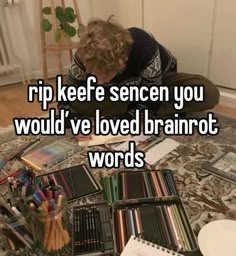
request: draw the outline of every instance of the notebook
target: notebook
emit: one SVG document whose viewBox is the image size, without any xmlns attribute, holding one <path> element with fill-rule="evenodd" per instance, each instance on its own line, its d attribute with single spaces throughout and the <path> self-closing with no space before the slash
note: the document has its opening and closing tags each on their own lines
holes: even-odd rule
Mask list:
<svg viewBox="0 0 236 256">
<path fill-rule="evenodd" d="M 183 255 L 178 253 L 162 247 L 148 242 L 142 239 L 136 238 L 135 236 L 131 236 L 122 253 L 121 252 L 121 256 L 147 256 L 145 255 L 152 256 L 168 256 L 172 255 L 177 256 L 185 256 Z"/>
</svg>

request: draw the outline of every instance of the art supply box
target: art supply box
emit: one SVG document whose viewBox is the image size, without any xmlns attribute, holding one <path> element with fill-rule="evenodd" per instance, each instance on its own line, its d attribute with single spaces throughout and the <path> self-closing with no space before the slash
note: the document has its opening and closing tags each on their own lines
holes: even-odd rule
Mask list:
<svg viewBox="0 0 236 256">
<path fill-rule="evenodd" d="M 79 199 L 83 197 L 95 194 L 102 192 L 102 188 L 100 184 L 96 180 L 93 176 L 89 169 L 85 164 L 70 167 L 56 171 L 36 176 L 36 181 L 39 186 L 43 186 L 45 184 L 52 183 L 60 186 L 64 188 L 65 194 L 68 202 Z"/>
<path fill-rule="evenodd" d="M 174 185 L 173 177 L 170 170 L 168 170 L 168 178 L 166 180 L 166 185 L 162 184 L 164 187 L 169 188 L 169 193 L 163 194 L 159 197 L 155 197 L 155 186 L 153 186 L 153 197 L 142 198 L 143 193 L 135 199 L 129 199 L 138 195 L 140 191 L 134 188 L 135 192 L 131 196 L 127 196 L 124 200 L 119 200 L 123 197 L 115 190 L 111 192 L 121 196 L 110 198 L 109 202 L 105 202 L 101 204 L 86 205 L 74 207 L 73 228 L 72 234 L 73 246 L 73 256 L 82 255 L 102 255 L 113 251 L 114 255 L 119 255 L 132 235 L 166 248 L 180 253 L 187 256 L 201 256 L 198 246 L 197 241 L 193 232 L 187 215 L 182 202 L 178 194 Z M 152 176 L 150 171 L 136 172 L 127 171 L 125 175 L 130 175 L 134 178 L 133 183 L 135 187 L 135 179 L 137 183 L 137 173 L 141 178 L 144 174 L 149 176 L 149 183 L 153 182 L 151 176 L 156 181 L 154 174 L 158 177 L 158 171 L 153 171 Z M 119 172 L 116 177 L 122 177 L 125 172 Z M 125 183 L 120 178 L 120 180 L 121 188 Z M 167 173 L 160 171 L 163 175 L 163 178 Z M 161 185 L 160 190 L 164 191 Z M 95 214 L 94 209 L 96 209 L 97 214 Z M 168 180 L 169 186 L 167 186 L 167 181 Z M 113 184 L 107 183 L 111 185 L 111 189 Z M 97 223 L 96 228 L 94 223 Z M 94 248 L 94 242 L 96 245 Z"/>
<path fill-rule="evenodd" d="M 35 171 L 40 172 L 44 170 L 47 170 L 60 163 L 72 156 L 72 155 L 82 151 L 82 148 L 76 143 L 75 142 L 64 139 L 59 139 L 55 140 L 50 143 L 48 142 L 45 146 L 43 142 L 39 144 L 36 148 L 29 152 L 28 152 L 20 157 L 24 164 L 33 168 Z"/>
<path fill-rule="evenodd" d="M 113 253 L 114 250 L 112 225 L 111 220 L 111 208 L 106 202 L 101 203 L 93 204 L 90 205 L 78 206 L 73 208 L 73 219 L 72 242 L 72 247 L 73 255 L 91 255 L 95 256 L 102 255 L 108 253 Z"/>
<path fill-rule="evenodd" d="M 152 198 L 125 200 L 115 202 L 112 206 L 112 219 L 113 235 L 115 243 L 114 244 L 114 249 L 115 255 L 120 255 L 133 232 L 133 235 L 149 242 L 180 253 L 187 256 L 199 256 L 201 255 L 199 250 L 196 238 L 193 232 L 187 215 L 180 197 L 171 196 L 173 197 Z M 171 206 L 176 207 L 179 211 L 167 215 L 162 209 L 170 207 Z M 177 226 L 178 230 L 174 230 L 172 223 Z M 175 244 L 182 244 L 183 246 L 178 248 Z M 140 220 L 139 225 L 136 219 Z M 128 218 L 130 214 L 132 217 Z"/>
<path fill-rule="evenodd" d="M 168 169 L 162 169 L 164 170 L 136 171 L 121 171 L 111 176 L 102 176 L 100 180 L 102 185 L 105 199 L 111 203 L 112 203 L 118 200 L 134 199 L 141 198 L 148 198 L 168 196 L 179 196 L 177 191 L 172 173 L 172 171 Z"/>
</svg>

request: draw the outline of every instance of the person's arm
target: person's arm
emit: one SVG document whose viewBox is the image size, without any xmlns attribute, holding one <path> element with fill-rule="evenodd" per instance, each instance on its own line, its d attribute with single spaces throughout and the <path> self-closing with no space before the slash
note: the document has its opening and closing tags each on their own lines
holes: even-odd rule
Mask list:
<svg viewBox="0 0 236 256">
<path fill-rule="evenodd" d="M 87 74 L 85 70 L 81 64 L 77 62 L 76 64 L 76 62 L 71 65 L 71 66 L 64 82 L 64 85 L 71 86 L 69 85 L 77 86 L 84 85 L 86 80 Z M 70 102 L 66 101 L 60 101 L 62 102 L 58 102 L 58 108 L 59 110 L 62 108 L 70 110 L 73 112 L 73 110 L 71 107 L 71 106 Z"/>
<path fill-rule="evenodd" d="M 141 77 L 141 84 L 144 85 L 154 85 L 158 86 L 162 85 L 162 73 L 161 60 L 159 48 L 157 48 L 157 50 L 154 56 L 145 68 L 141 73 L 140 75 Z"/>
<path fill-rule="evenodd" d="M 75 60 L 75 63 L 72 64 L 70 68 L 66 78 L 63 84 L 68 86 L 70 85 L 77 86 L 84 85 L 86 80 L 87 73 L 86 73 L 84 68 L 79 62 Z M 71 107 L 71 102 L 67 101 L 59 101 L 57 106 L 59 113 L 61 109 L 69 110 L 70 112 L 69 116 L 65 119 L 66 128 L 70 128 L 70 119 L 76 118 L 78 117 L 78 113 Z"/>
</svg>

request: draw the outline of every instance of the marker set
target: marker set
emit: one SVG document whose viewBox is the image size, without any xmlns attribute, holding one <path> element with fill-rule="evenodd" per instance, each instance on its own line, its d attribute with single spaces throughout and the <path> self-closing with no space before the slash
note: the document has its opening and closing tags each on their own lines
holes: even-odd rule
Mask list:
<svg viewBox="0 0 236 256">
<path fill-rule="evenodd" d="M 29 169 L 24 169 L 14 181 L 9 181 L 10 189 L 17 195 L 17 199 L 14 204 L 9 200 L 6 202 L 0 198 L 0 233 L 8 242 L 8 250 L 18 251 L 23 248 L 26 247 L 33 249 L 35 245 L 48 251 L 49 252 L 61 251 L 65 246 L 69 244 L 71 240 L 69 219 L 67 209 L 67 201 L 62 187 L 58 186 L 52 181 L 35 190 L 34 175 L 33 171 Z"/>
<path fill-rule="evenodd" d="M 143 198 L 162 197 L 169 196 L 178 196 L 175 184 L 171 170 L 165 169 L 166 170 L 144 171 L 123 171 L 111 176 L 101 176 L 101 182 L 106 200 L 111 203 L 120 200 L 132 199 Z"/>
<path fill-rule="evenodd" d="M 93 194 L 100 192 L 101 192 L 101 188 L 100 184 L 98 184 L 89 170 L 85 165 L 78 165 L 76 166 L 75 166 L 64 169 L 54 172 L 48 173 L 44 175 L 40 175 L 36 177 L 36 181 L 39 186 L 43 186 L 49 183 L 50 184 L 54 183 L 52 184 L 58 185 L 64 188 L 64 191 L 66 195 L 67 200 L 70 201 L 84 197 Z"/>
<path fill-rule="evenodd" d="M 181 201 L 179 197 L 165 197 L 167 198 L 133 200 L 127 201 L 119 201 L 113 205 L 113 222 L 115 238 L 115 250 L 118 254 L 122 252 L 131 235 L 141 238 L 150 242 L 177 252 L 180 252 L 187 255 L 194 255 L 198 249 L 196 240 L 193 233 Z"/>
<path fill-rule="evenodd" d="M 85 254 L 94 255 L 99 255 L 113 251 L 113 236 L 111 226 L 111 220 L 110 211 L 107 204 L 100 203 L 98 204 L 90 205 L 74 207 L 73 210 L 73 255 L 87 255 Z"/>
<path fill-rule="evenodd" d="M 62 188 L 57 186 L 54 184 L 49 185 L 42 187 L 38 190 L 33 193 L 31 198 L 28 198 L 28 206 L 31 210 L 31 217 L 29 220 L 33 229 L 35 237 L 36 242 L 40 244 L 43 248 L 50 252 L 61 250 L 64 246 L 68 245 L 71 240 L 70 235 L 70 231 L 68 215 L 66 205 L 66 199 Z"/>
</svg>

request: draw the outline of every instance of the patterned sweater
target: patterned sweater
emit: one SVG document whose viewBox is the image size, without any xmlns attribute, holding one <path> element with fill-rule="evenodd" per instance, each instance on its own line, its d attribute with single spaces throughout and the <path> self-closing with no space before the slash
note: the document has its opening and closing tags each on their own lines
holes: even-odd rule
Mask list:
<svg viewBox="0 0 236 256">
<path fill-rule="evenodd" d="M 128 29 L 134 41 L 132 48 L 129 54 L 127 63 L 125 68 L 114 77 L 110 83 L 105 85 L 108 100 L 109 94 L 109 86 L 114 85 L 161 85 L 162 83 L 162 77 L 168 72 L 176 72 L 177 68 L 177 62 L 175 57 L 168 50 L 155 40 L 153 36 L 141 29 L 133 27 L 133 28 Z M 101 110 L 101 114 L 105 116 L 112 116 L 128 118 L 132 118 L 136 109 L 148 108 L 154 114 L 158 105 L 151 102 L 145 102 L 145 106 L 142 102 L 113 102 L 106 100 L 102 102 L 91 101 L 93 102 L 59 102 L 58 107 L 68 109 L 71 111 L 70 118 L 78 116 L 93 116 L 95 109 L 99 108 Z M 90 74 L 86 70 L 86 69 L 75 54 L 74 61 L 70 69 L 64 84 L 78 86 L 86 86 L 86 79 Z"/>
</svg>

